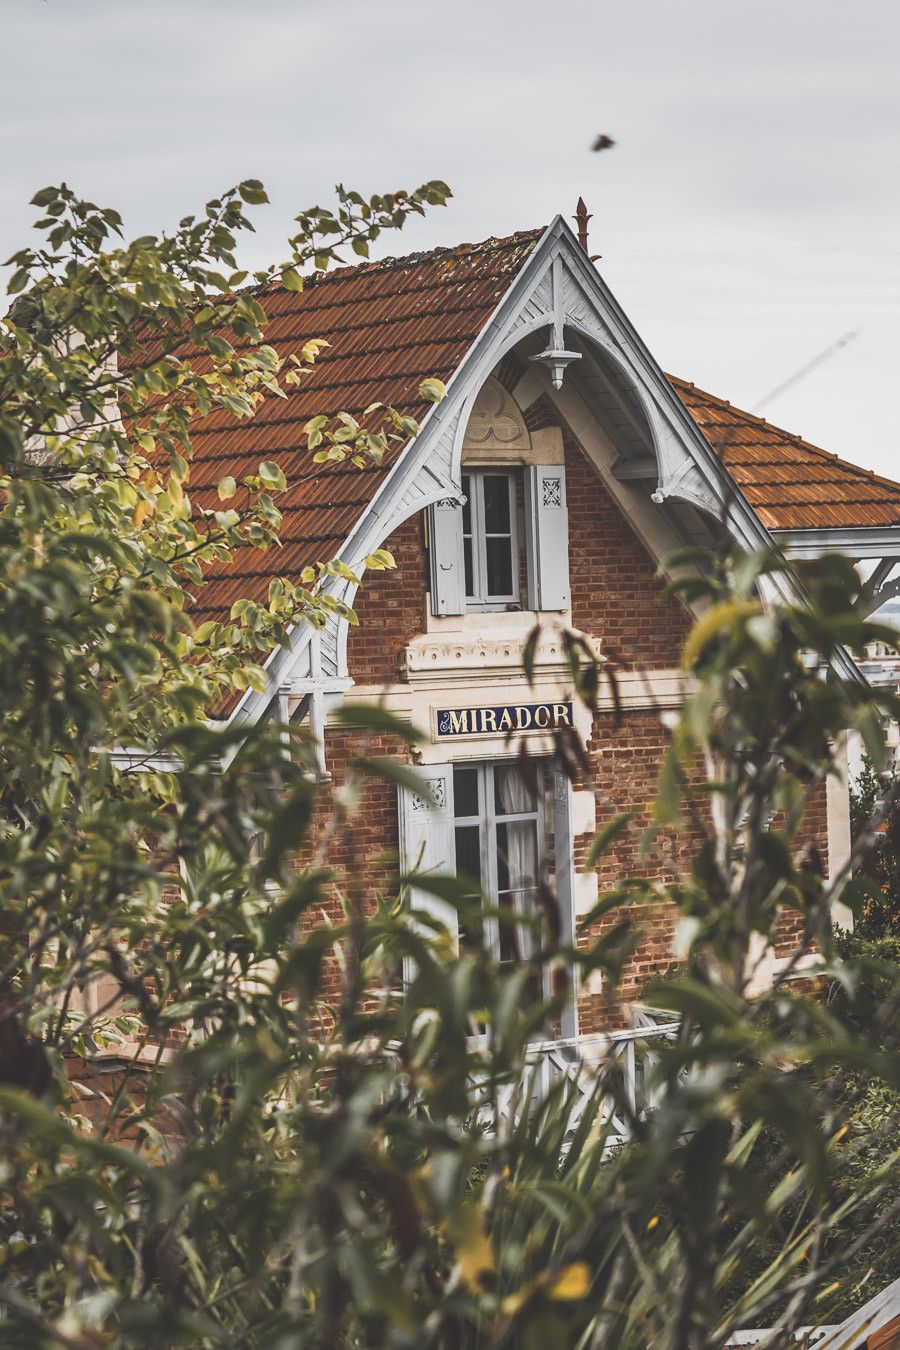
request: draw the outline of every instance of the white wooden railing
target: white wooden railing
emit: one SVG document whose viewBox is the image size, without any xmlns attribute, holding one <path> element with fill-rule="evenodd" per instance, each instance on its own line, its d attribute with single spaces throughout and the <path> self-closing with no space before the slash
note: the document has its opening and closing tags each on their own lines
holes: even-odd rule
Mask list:
<svg viewBox="0 0 900 1350">
<path fill-rule="evenodd" d="M 615 1147 L 630 1138 L 632 1119 L 653 1108 L 653 1093 L 648 1084 L 648 1070 L 654 1061 L 654 1046 L 677 1035 L 678 1023 L 668 1014 L 643 1006 L 633 1010 L 633 1026 L 612 1032 L 536 1041 L 530 1047 L 521 1081 L 496 1087 L 489 1100 L 478 1100 L 480 1083 L 473 1081 L 477 1101 L 476 1114 L 486 1129 L 492 1130 L 497 1117 L 506 1122 L 517 1120 L 526 1105 L 536 1106 L 565 1077 L 573 1087 L 565 1136 L 571 1137 L 598 1093 L 598 1082 L 616 1075 L 616 1091 L 601 1095 L 600 1122 L 609 1131 L 607 1147 Z"/>
</svg>

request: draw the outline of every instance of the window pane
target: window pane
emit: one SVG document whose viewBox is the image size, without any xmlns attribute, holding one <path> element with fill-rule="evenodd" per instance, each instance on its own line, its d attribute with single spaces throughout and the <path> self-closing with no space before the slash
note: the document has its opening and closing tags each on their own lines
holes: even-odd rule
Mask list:
<svg viewBox="0 0 900 1350">
<path fill-rule="evenodd" d="M 538 875 L 537 824 L 534 819 L 519 822 L 497 823 L 498 887 L 500 892 L 531 892 L 536 888 Z"/>
<path fill-rule="evenodd" d="M 453 774 L 454 796 L 454 812 L 456 818 L 475 817 L 479 816 L 478 773 L 478 769 L 471 767 L 454 767 Z"/>
<path fill-rule="evenodd" d="M 486 538 L 487 575 L 487 595 L 492 596 L 513 596 L 513 573 L 511 539 L 507 538 Z"/>
<path fill-rule="evenodd" d="M 472 878 L 480 884 L 480 846 L 479 839 L 480 831 L 477 825 L 457 826 L 455 832 L 456 866 L 457 872 Z"/>
<path fill-rule="evenodd" d="M 476 825 L 470 826 L 456 826 L 455 833 L 456 867 L 458 873 L 474 878 L 480 884 L 480 827 Z M 459 917 L 459 939 L 461 947 L 475 947 L 483 942 L 483 925 L 481 911 L 481 898 L 479 894 L 473 893 L 470 906 L 460 906 Z"/>
<path fill-rule="evenodd" d="M 521 960 L 523 949 L 522 935 L 518 925 L 515 921 L 513 900 L 509 892 L 500 892 L 498 907 L 501 912 L 499 920 L 499 961 L 504 962 L 511 962 Z"/>
<path fill-rule="evenodd" d="M 483 478 L 484 510 L 484 527 L 487 534 L 510 532 L 510 480 L 508 475 L 485 474 Z"/>
<path fill-rule="evenodd" d="M 474 598 L 474 589 L 472 541 L 471 536 L 464 536 L 463 541 L 465 580 L 465 593 L 468 598 Z"/>
<path fill-rule="evenodd" d="M 471 535 L 472 527 L 471 480 L 468 475 L 462 475 L 462 493 L 465 498 L 465 502 L 463 506 L 463 533 Z"/>
<path fill-rule="evenodd" d="M 517 814 L 525 812 L 535 812 L 537 808 L 536 799 L 524 776 L 518 763 L 514 762 L 507 764 L 498 764 L 494 766 L 495 810 L 498 815 Z"/>
</svg>

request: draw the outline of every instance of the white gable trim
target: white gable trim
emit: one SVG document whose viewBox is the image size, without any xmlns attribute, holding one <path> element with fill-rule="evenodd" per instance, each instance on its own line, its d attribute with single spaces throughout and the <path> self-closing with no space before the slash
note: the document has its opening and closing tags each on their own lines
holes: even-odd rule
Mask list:
<svg viewBox="0 0 900 1350">
<path fill-rule="evenodd" d="M 782 545 L 789 556 L 801 558 L 814 558 L 829 552 L 840 552 L 855 560 L 900 558 L 900 526 L 886 526 L 817 528 L 802 529 L 798 528 L 776 529 L 771 531 L 773 538 Z"/>
<path fill-rule="evenodd" d="M 530 334 L 547 327 L 549 349 L 562 348 L 565 328 L 600 350 L 628 382 L 648 420 L 659 474 L 653 499 L 659 506 L 669 499 L 681 500 L 723 520 L 734 539 L 747 548 L 765 548 L 773 539 L 743 495 L 563 220 L 559 215 L 544 233 L 448 382 L 446 398 L 427 413 L 419 436 L 406 446 L 336 555 L 359 575 L 363 559 L 386 541 L 399 525 L 430 504 L 460 491 L 462 445 L 470 414 L 482 385 L 502 357 Z M 290 650 L 276 649 L 265 663 L 270 685 L 266 694 L 248 690 L 228 720 L 253 723 L 266 710 L 274 689 L 290 689 L 294 682 L 311 676 L 308 645 L 314 630 L 304 623 L 293 632 Z M 321 679 L 346 678 L 347 622 L 334 618 L 321 631 Z M 335 578 L 326 583 L 326 592 L 352 606 L 357 586 Z M 845 676 L 862 678 L 851 657 L 842 655 L 836 662 Z M 783 581 L 775 578 L 774 587 L 781 598 L 797 600 Z"/>
</svg>

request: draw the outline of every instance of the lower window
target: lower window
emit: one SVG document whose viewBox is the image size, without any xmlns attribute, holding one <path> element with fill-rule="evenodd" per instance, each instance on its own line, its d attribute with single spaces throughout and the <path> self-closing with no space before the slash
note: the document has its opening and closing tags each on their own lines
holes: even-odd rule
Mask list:
<svg viewBox="0 0 900 1350">
<path fill-rule="evenodd" d="M 553 855 L 552 826 L 552 802 L 548 795 L 551 774 L 541 761 L 530 762 L 535 772 L 534 784 L 527 782 L 518 761 L 453 766 L 454 839 L 456 871 L 474 878 L 489 903 L 489 911 L 470 917 L 468 925 L 460 928 L 461 944 L 485 944 L 497 961 L 526 961 L 539 950 L 541 921 L 540 888 L 548 880 L 549 862 Z"/>
</svg>

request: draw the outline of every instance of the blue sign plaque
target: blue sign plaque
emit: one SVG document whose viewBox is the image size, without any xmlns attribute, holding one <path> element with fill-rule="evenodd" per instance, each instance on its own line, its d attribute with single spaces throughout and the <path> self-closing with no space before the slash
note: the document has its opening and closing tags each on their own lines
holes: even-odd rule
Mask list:
<svg viewBox="0 0 900 1350">
<path fill-rule="evenodd" d="M 550 730 L 573 725 L 572 702 L 547 702 L 543 703 L 501 705 L 485 707 L 469 707 L 438 710 L 436 716 L 438 738 L 464 736 L 499 735 Z"/>
</svg>

